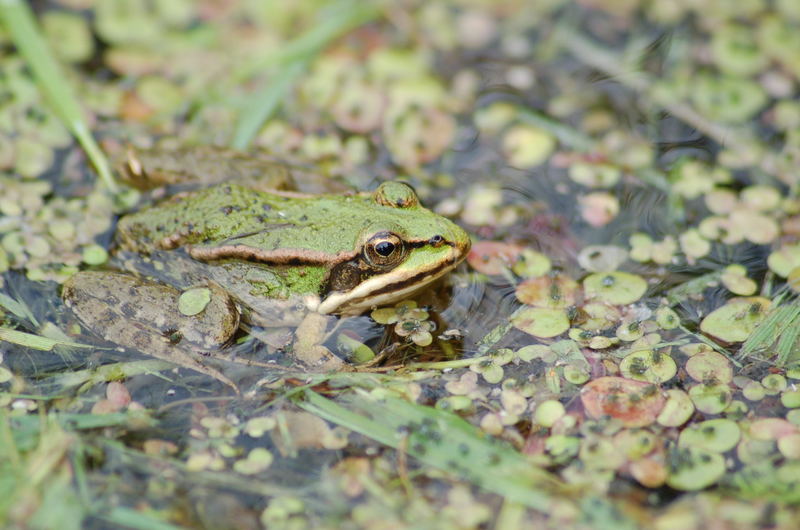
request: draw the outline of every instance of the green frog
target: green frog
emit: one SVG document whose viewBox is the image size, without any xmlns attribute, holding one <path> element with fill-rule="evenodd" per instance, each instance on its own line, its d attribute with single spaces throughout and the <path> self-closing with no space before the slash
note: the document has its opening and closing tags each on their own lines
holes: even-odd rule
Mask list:
<svg viewBox="0 0 800 530">
<path fill-rule="evenodd" d="M 121 218 L 116 229 L 116 253 L 110 265 L 117 270 L 94 270 L 79 272 L 64 284 L 63 299 L 86 327 L 115 343 L 204 372 L 235 387 L 227 377 L 204 362 L 204 357 L 229 343 L 240 326 L 271 328 L 289 326 L 298 327 L 295 347 L 312 370 L 340 369 L 342 361 L 322 347 L 312 330 L 319 330 L 321 315 L 359 315 L 371 309 L 405 299 L 449 272 L 465 258 L 471 244 L 468 235 L 451 221 L 423 207 L 413 189 L 402 182 L 385 182 L 369 193 L 304 194 L 288 190 L 286 167 L 270 161 L 261 176 L 225 180 L 198 190 L 181 192 L 159 203 Z M 139 156 L 127 165 L 140 175 L 146 173 Z M 269 176 L 277 174 L 278 182 L 271 182 Z"/>
</svg>

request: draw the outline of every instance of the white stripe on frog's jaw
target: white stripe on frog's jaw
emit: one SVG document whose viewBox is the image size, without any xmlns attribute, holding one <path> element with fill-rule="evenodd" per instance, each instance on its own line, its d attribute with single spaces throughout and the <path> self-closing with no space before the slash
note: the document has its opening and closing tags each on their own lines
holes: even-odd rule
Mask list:
<svg viewBox="0 0 800 530">
<path fill-rule="evenodd" d="M 463 246 L 451 247 L 446 256 L 434 262 L 431 266 L 417 270 L 412 274 L 404 274 L 401 268 L 367 279 L 349 291 L 331 293 L 317 306 L 316 311 L 323 314 L 360 315 L 370 309 L 390 304 L 408 297 L 420 289 L 440 278 L 455 268 L 466 256 L 469 244 Z"/>
</svg>

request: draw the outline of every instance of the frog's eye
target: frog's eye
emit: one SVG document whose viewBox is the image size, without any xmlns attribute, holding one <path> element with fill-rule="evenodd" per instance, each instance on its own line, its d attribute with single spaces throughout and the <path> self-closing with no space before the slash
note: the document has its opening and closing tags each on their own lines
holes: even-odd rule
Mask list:
<svg viewBox="0 0 800 530">
<path fill-rule="evenodd" d="M 383 269 L 392 267 L 398 264 L 403 258 L 406 252 L 404 243 L 397 235 L 387 232 L 383 232 L 374 235 L 368 240 L 363 249 L 363 256 L 366 262 L 371 266 Z"/>
<path fill-rule="evenodd" d="M 415 192 L 411 186 L 402 182 L 389 181 L 381 184 L 378 189 L 374 192 L 373 197 L 376 203 L 385 206 L 397 208 L 414 208 L 419 206 L 419 200 Z"/>
</svg>

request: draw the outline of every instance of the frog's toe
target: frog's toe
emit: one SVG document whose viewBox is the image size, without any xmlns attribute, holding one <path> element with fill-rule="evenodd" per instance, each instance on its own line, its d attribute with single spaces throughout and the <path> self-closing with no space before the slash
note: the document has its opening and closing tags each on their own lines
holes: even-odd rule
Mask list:
<svg viewBox="0 0 800 530">
<path fill-rule="evenodd" d="M 308 348 L 295 348 L 293 351 L 295 360 L 299 362 L 305 371 L 312 372 L 320 372 L 343 371 L 350 366 L 330 351 L 327 347 L 320 345 L 315 345 Z"/>
</svg>

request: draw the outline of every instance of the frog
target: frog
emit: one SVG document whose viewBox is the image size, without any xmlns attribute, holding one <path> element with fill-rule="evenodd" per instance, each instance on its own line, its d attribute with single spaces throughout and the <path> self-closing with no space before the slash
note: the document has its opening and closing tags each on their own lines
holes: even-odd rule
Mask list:
<svg viewBox="0 0 800 530">
<path fill-rule="evenodd" d="M 342 369 L 343 361 L 326 349 L 318 336 L 326 318 L 352 316 L 408 298 L 446 275 L 465 259 L 470 247 L 469 235 L 452 221 L 424 207 L 411 185 L 398 181 L 384 181 L 372 192 L 305 193 L 292 190 L 291 172 L 278 162 L 266 161 L 261 178 L 254 178 L 251 166 L 246 177 L 217 175 L 197 189 L 183 190 L 138 211 L 120 217 L 116 229 L 113 256 L 108 269 L 79 271 L 64 284 L 61 298 L 85 327 L 111 342 L 200 371 L 236 388 L 231 379 L 205 361 L 212 352 L 226 349 L 240 329 L 296 327 L 299 354 L 305 369 L 319 371 Z M 127 169 L 142 177 L 146 172 L 138 155 L 128 161 Z M 202 300 L 187 310 L 181 304 L 193 296 Z M 213 163 L 214 155 L 202 155 Z"/>
</svg>

